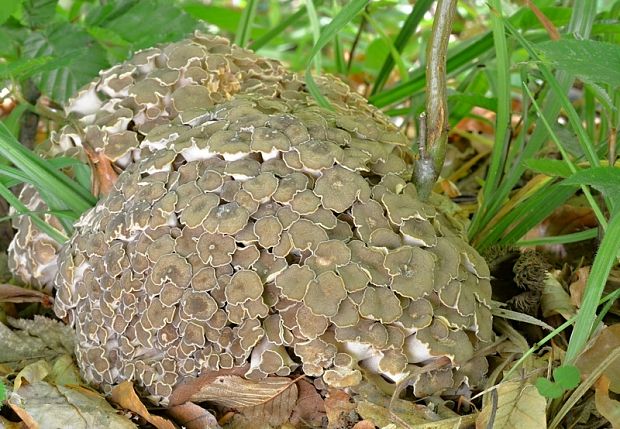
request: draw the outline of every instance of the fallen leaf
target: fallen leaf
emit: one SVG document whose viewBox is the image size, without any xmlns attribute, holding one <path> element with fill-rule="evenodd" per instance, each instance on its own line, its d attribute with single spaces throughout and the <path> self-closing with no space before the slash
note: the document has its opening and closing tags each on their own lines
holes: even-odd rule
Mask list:
<svg viewBox="0 0 620 429">
<path fill-rule="evenodd" d="M 616 324 L 603 328 L 594 341 L 582 354 L 577 360 L 575 364 L 584 378 L 594 371 L 610 354 L 614 350 L 620 347 L 620 324 Z M 620 393 L 620 358 L 615 360 L 602 372 L 609 380 L 610 385 L 608 389 L 615 393 Z"/>
<path fill-rule="evenodd" d="M 282 394 L 287 390 L 293 389 L 295 393 L 295 401 L 297 398 L 297 389 L 295 385 L 295 381 L 285 377 L 269 377 L 261 381 L 249 380 L 237 375 L 225 375 L 216 377 L 211 383 L 203 385 L 201 389 L 193 394 L 189 400 L 193 402 L 211 402 L 221 406 L 236 409 L 255 406 L 261 406 Z"/>
<path fill-rule="evenodd" d="M 243 365 L 245 366 L 235 368 L 215 371 L 205 371 L 198 377 L 187 378 L 177 385 L 174 389 L 169 399 L 169 406 L 180 405 L 189 402 L 197 402 L 199 401 L 192 397 L 197 394 L 206 386 L 212 385 L 214 381 L 219 377 L 227 375 L 237 375 L 241 376 L 247 372 L 249 365 Z"/>
<path fill-rule="evenodd" d="M 9 318 L 10 325 L 17 329 L 11 329 L 0 322 L 0 362 L 11 366 L 21 365 L 25 362 L 42 359 L 51 361 L 59 356 L 67 354 L 73 355 L 75 336 L 73 329 L 61 322 L 36 315 L 33 320 L 25 319 L 15 319 Z"/>
<path fill-rule="evenodd" d="M 72 357 L 68 355 L 63 355 L 54 361 L 48 379 L 55 384 L 60 385 L 77 385 L 82 384 L 82 380 L 80 376 L 79 371 L 75 364 Z"/>
<path fill-rule="evenodd" d="M 23 380 L 27 383 L 31 384 L 45 379 L 52 369 L 51 365 L 47 361 L 40 360 L 36 362 L 28 365 L 23 368 L 16 376 L 13 385 L 13 389 L 17 392 L 20 388 Z"/>
<path fill-rule="evenodd" d="M 548 317 L 557 314 L 562 315 L 566 320 L 576 314 L 575 306 L 572 304 L 570 295 L 565 290 L 560 282 L 552 275 L 548 275 L 544 282 L 544 284 L 541 299 L 541 307 L 543 316 Z"/>
<path fill-rule="evenodd" d="M 44 307 L 51 308 L 53 305 L 53 298 L 49 295 L 39 291 L 4 283 L 5 284 L 0 284 L 0 302 L 23 303 L 27 303 L 38 302 L 42 303 Z"/>
<path fill-rule="evenodd" d="M 220 429 L 221 427 L 218 423 L 216 418 L 206 409 L 196 404 L 189 402 L 175 406 L 167 409 L 167 412 L 179 425 L 188 429 Z"/>
<path fill-rule="evenodd" d="M 546 400 L 537 390 L 535 386 L 526 382 L 516 381 L 508 381 L 497 386 L 495 390 L 490 392 L 491 395 L 497 395 L 495 400 L 488 401 L 483 408 L 476 420 L 476 429 L 482 429 L 490 428 L 497 429 L 530 428 L 543 429 L 547 427 L 546 416 Z"/>
<path fill-rule="evenodd" d="M 595 400 L 596 408 L 601 415 L 609 421 L 614 429 L 620 428 L 620 402 L 609 397 L 609 379 L 603 375 L 598 380 L 595 385 Z"/>
<path fill-rule="evenodd" d="M 3 429 L 28 429 L 28 428 L 23 421 L 21 422 L 13 422 L 8 420 L 1 416 L 0 417 L 0 428 Z"/>
<path fill-rule="evenodd" d="M 355 410 L 356 406 L 351 400 L 350 396 L 342 390 L 330 389 L 324 403 L 325 408 L 328 421 L 328 429 L 335 429 L 344 427 L 349 414 Z"/>
<path fill-rule="evenodd" d="M 358 422 L 354 425 L 352 429 L 375 429 L 375 424 L 367 420 L 363 420 L 359 422 Z"/>
<path fill-rule="evenodd" d="M 316 389 L 313 384 L 303 378 L 296 383 L 299 391 L 297 402 L 289 420 L 294 426 L 304 425 L 312 427 L 321 427 L 323 420 L 326 416 L 325 404 L 323 399 Z"/>
<path fill-rule="evenodd" d="M 580 307 L 587 280 L 589 276 L 590 267 L 582 267 L 577 270 L 575 274 L 576 280 L 570 284 L 569 288 L 571 299 L 572 304 L 576 306 L 576 307 Z"/>
<path fill-rule="evenodd" d="M 297 402 L 298 398 L 298 389 L 295 381 L 285 378 L 280 382 L 285 383 L 288 381 L 288 385 L 278 383 L 281 387 L 275 391 L 273 395 L 269 400 L 257 405 L 243 408 L 239 410 L 253 428 L 262 423 L 266 423 L 273 427 L 278 427 L 288 421 Z M 264 387 L 251 387 L 247 393 L 252 394 L 252 390 L 259 390 L 259 396 L 263 391 Z M 269 377 L 260 381 L 260 386 L 271 380 L 275 381 L 276 377 Z M 269 385 L 273 384 L 270 381 Z"/>
<path fill-rule="evenodd" d="M 174 429 L 174 425 L 168 420 L 160 416 L 152 415 L 150 414 L 145 406 L 135 392 L 132 383 L 128 381 L 122 383 L 113 387 L 112 390 L 111 398 L 113 402 L 126 409 L 134 412 L 143 418 L 158 429 Z"/>
<path fill-rule="evenodd" d="M 11 407 L 29 428 L 61 428 L 84 429 L 119 429 L 136 428 L 135 424 L 125 417 L 118 414 L 114 408 L 101 396 L 91 393 L 87 393 L 86 389 L 76 389 L 63 386 L 55 386 L 43 381 L 39 381 L 30 384 L 24 385 L 11 393 L 8 402 Z"/>
</svg>

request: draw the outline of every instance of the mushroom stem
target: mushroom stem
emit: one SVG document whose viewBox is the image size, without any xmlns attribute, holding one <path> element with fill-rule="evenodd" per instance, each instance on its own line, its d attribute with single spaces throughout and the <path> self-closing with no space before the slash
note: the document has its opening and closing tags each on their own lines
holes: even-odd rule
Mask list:
<svg viewBox="0 0 620 429">
<path fill-rule="evenodd" d="M 428 47 L 426 73 L 426 111 L 420 123 L 419 157 L 414 168 L 415 180 L 419 195 L 424 200 L 428 198 L 443 166 L 446 150 L 448 131 L 448 122 L 446 76 L 446 64 L 447 48 L 456 9 L 456 0 L 438 0 L 436 13 L 433 24 L 431 37 Z"/>
</svg>

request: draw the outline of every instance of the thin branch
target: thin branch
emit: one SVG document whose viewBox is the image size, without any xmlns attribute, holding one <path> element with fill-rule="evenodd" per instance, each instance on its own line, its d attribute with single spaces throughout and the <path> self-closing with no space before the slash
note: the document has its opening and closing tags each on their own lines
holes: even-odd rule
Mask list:
<svg viewBox="0 0 620 429">
<path fill-rule="evenodd" d="M 420 198 L 424 199 L 428 198 L 439 175 L 445 159 L 448 131 L 447 91 L 446 84 L 446 66 L 447 48 L 456 9 L 457 0 L 438 0 L 437 7 L 433 24 L 431 37 L 428 48 L 426 72 L 426 115 L 425 134 L 420 133 L 424 138 L 419 140 L 420 152 L 415 168 L 415 176 L 416 184 Z"/>
</svg>

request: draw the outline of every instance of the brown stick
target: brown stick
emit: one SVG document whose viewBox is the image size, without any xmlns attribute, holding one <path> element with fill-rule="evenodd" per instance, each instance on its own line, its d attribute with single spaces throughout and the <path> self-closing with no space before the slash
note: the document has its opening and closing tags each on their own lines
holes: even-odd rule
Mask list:
<svg viewBox="0 0 620 429">
<path fill-rule="evenodd" d="M 448 131 L 448 120 L 446 74 L 446 66 L 447 48 L 456 9 L 457 0 L 438 0 L 431 36 L 427 50 L 426 83 L 426 103 L 425 120 L 420 124 L 419 156 L 415 166 L 415 180 L 420 198 L 424 199 L 428 198 L 439 175 L 445 159 Z"/>
</svg>

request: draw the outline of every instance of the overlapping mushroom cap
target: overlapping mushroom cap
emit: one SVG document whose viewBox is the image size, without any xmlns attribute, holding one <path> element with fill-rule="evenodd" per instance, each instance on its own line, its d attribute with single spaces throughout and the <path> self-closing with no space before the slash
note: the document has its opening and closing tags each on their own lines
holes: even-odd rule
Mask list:
<svg viewBox="0 0 620 429">
<path fill-rule="evenodd" d="M 273 93 L 246 93 L 216 105 L 192 103 L 170 122 L 152 127 L 141 143 L 142 158 L 121 174 L 112 192 L 76 224 L 76 233 L 60 253 L 55 312 L 77 328 L 77 357 L 86 380 L 107 389 L 124 380 L 134 380 L 154 403 L 166 404 L 176 384 L 207 371 L 250 365 L 245 376 L 253 378 L 288 374 L 300 367 L 307 376 L 320 377 L 334 387 L 353 386 L 362 380 L 359 365 L 398 381 L 410 367 L 446 355 L 454 365 L 416 378 L 413 386 L 418 397 L 479 382 L 486 371 L 486 360 L 473 357 L 479 342 L 492 339 L 489 272 L 485 262 L 459 235 L 449 216 L 435 205 L 419 202 L 414 186 L 405 181 L 411 173 L 403 138 L 382 115 L 333 78 L 320 79 L 321 90 L 334 102 L 334 112 L 320 108 L 296 78 Z"/>
<path fill-rule="evenodd" d="M 252 52 L 231 44 L 227 39 L 196 32 L 193 37 L 179 42 L 140 51 L 127 61 L 104 71 L 67 103 L 65 111 L 73 121 L 58 133 L 52 133 L 47 156 L 63 155 L 83 147 L 109 161 L 119 172 L 140 158 L 140 143 L 148 132 L 159 126 L 170 124 L 175 121 L 195 125 L 204 122 L 212 107 L 241 93 L 252 93 L 264 96 L 261 102 L 264 106 L 277 110 L 280 103 L 270 98 L 287 100 L 306 99 L 310 96 L 303 91 L 304 83 L 276 61 L 263 58 Z M 55 241 L 25 218 L 14 222 L 17 231 L 10 256 L 13 274 L 24 282 L 49 290 L 57 255 Z M 378 129 L 366 125 L 367 121 L 384 123 L 386 133 L 381 137 L 387 140 L 399 137 L 393 129 L 389 129 L 386 119 L 357 94 L 351 93 L 344 83 L 325 79 L 322 84 L 331 103 L 340 106 L 354 106 L 357 114 L 352 117 L 340 117 L 341 124 L 346 129 L 354 129 L 370 138 L 377 138 Z M 27 205 L 46 211 L 46 207 L 36 192 L 28 191 L 22 194 L 22 201 Z M 162 137 L 156 142 L 163 147 L 175 133 L 159 128 Z M 223 148 L 214 144 L 214 150 L 234 151 L 234 143 L 222 137 Z M 348 153 L 351 163 L 358 159 L 355 150 Z M 305 152 L 313 149 L 308 145 Z M 45 249 L 44 253 L 36 249 Z"/>
</svg>

